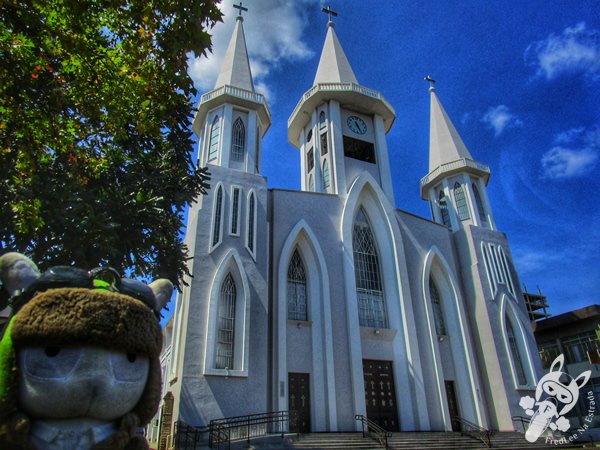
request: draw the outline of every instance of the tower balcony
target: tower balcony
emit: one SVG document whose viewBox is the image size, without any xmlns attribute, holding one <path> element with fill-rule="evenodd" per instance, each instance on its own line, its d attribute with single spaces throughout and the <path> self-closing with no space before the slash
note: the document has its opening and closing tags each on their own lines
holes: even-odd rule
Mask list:
<svg viewBox="0 0 600 450">
<path fill-rule="evenodd" d="M 440 179 L 462 171 L 470 172 L 482 177 L 487 185 L 490 174 L 489 165 L 466 158 L 463 158 L 458 160 L 443 164 L 437 167 L 420 180 L 420 186 L 422 199 L 426 200 L 428 197 L 427 192 L 427 188 L 437 183 Z"/>
<path fill-rule="evenodd" d="M 395 119 L 395 110 L 379 92 L 352 82 L 336 82 L 334 83 L 318 83 L 305 92 L 288 119 L 288 141 L 299 149 L 300 145 L 299 137 L 302 130 L 310 118 L 313 111 L 322 103 L 332 100 L 340 102 L 341 106 L 350 108 L 354 107 L 359 108 L 362 112 L 380 115 L 383 119 L 386 134 L 389 131 Z"/>
<path fill-rule="evenodd" d="M 229 85 L 224 85 L 206 93 L 201 96 L 197 112 L 193 121 L 193 129 L 199 135 L 203 123 L 208 112 L 213 109 L 226 103 L 230 103 L 236 105 L 252 110 L 256 110 L 262 126 L 262 134 L 265 134 L 271 124 L 271 114 L 267 103 L 264 96 L 261 94 Z"/>
</svg>

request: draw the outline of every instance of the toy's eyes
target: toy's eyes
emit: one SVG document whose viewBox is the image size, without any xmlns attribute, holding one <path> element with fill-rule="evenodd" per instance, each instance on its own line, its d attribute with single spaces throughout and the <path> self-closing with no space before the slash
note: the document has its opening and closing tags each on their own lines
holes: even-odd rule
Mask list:
<svg viewBox="0 0 600 450">
<path fill-rule="evenodd" d="M 552 386 L 548 386 L 547 388 L 547 392 L 550 394 L 552 394 L 556 391 L 555 390 Z"/>
<path fill-rule="evenodd" d="M 43 348 L 27 348 L 20 350 L 19 355 L 22 370 L 34 377 L 52 379 L 63 378 L 69 375 L 75 367 L 80 359 L 81 355 L 81 348 L 76 348 L 53 346 L 47 346 Z"/>
<path fill-rule="evenodd" d="M 111 352 L 110 357 L 111 365 L 113 370 L 113 374 L 116 380 L 127 382 L 135 382 L 146 379 L 149 368 L 149 361 L 147 356 L 132 353 Z"/>
<path fill-rule="evenodd" d="M 566 403 L 569 399 L 568 395 L 562 394 L 558 396 L 560 401 L 564 403 Z"/>
</svg>

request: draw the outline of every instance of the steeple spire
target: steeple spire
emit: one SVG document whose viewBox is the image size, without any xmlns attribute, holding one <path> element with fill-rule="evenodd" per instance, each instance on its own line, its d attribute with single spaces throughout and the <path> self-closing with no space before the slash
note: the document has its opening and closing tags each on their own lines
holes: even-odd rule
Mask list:
<svg viewBox="0 0 600 450">
<path fill-rule="evenodd" d="M 249 91 L 254 92 L 254 88 L 245 39 L 243 27 L 243 22 L 242 11 L 247 11 L 247 8 L 242 7 L 241 3 L 235 6 L 240 10 L 236 20 L 235 28 L 224 58 L 219 75 L 215 84 L 215 88 L 227 85 L 240 88 Z"/>
<path fill-rule="evenodd" d="M 328 28 L 317 71 L 313 85 L 321 83 L 330 83 L 347 82 L 359 84 L 334 30 L 334 24 L 331 20 L 331 16 L 338 15 L 329 8 L 323 8 L 323 12 L 329 14 Z"/>
</svg>

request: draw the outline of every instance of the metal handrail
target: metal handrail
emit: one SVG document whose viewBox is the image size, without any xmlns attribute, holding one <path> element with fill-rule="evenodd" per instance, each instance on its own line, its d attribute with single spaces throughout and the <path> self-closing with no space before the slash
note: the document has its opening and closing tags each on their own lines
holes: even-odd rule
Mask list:
<svg viewBox="0 0 600 450">
<path fill-rule="evenodd" d="M 213 445 L 226 443 L 229 445 L 231 441 L 245 439 L 249 442 L 251 438 L 263 436 L 269 433 L 275 432 L 274 428 L 278 428 L 276 432 L 283 438 L 285 433 L 289 428 L 289 423 L 297 417 L 297 411 L 278 411 L 272 412 L 210 420 L 209 428 L 209 447 L 213 448 Z M 278 427 L 272 427 L 273 424 L 278 424 Z"/>
<path fill-rule="evenodd" d="M 493 434 L 493 432 L 481 426 L 467 420 L 459 416 L 453 416 L 452 419 L 459 422 L 461 425 L 461 433 L 464 435 L 468 435 L 480 440 L 489 448 L 493 447 L 492 446 L 491 438 Z"/>
<path fill-rule="evenodd" d="M 362 424 L 362 428 L 363 438 L 367 435 L 372 438 L 376 440 L 387 450 L 388 448 L 388 438 L 392 436 L 392 433 L 386 430 L 382 427 L 374 422 L 363 415 L 355 414 L 355 420 L 360 420 Z M 366 430 L 364 429 L 366 424 Z"/>
</svg>

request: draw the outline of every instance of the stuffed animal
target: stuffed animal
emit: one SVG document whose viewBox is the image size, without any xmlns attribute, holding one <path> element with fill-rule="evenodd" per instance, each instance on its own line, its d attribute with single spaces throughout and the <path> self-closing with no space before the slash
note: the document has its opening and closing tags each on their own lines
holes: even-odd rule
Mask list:
<svg viewBox="0 0 600 450">
<path fill-rule="evenodd" d="M 0 279 L 5 297 L 9 297 L 13 312 L 0 341 L 0 449 L 74 450 L 101 449 L 148 449 L 148 443 L 137 431 L 149 422 L 157 410 L 161 388 L 159 356 L 162 344 L 159 314 L 171 295 L 174 286 L 166 279 L 157 280 L 149 285 L 127 278 L 121 278 L 115 270 L 107 268 L 89 271 L 60 265 L 40 274 L 34 263 L 20 253 L 9 253 L 0 257 Z"/>
</svg>

